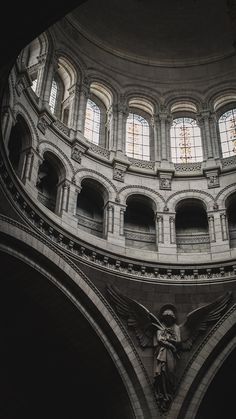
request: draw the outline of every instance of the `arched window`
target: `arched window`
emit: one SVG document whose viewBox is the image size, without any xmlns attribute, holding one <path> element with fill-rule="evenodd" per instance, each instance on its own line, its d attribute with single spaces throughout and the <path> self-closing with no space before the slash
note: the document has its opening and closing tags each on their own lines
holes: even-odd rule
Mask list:
<svg viewBox="0 0 236 419">
<path fill-rule="evenodd" d="M 36 93 L 38 80 L 36 77 L 32 82 L 32 87 L 31 85 L 32 90 Z"/>
<path fill-rule="evenodd" d="M 126 126 L 126 153 L 129 157 L 137 159 L 146 160 L 150 160 L 150 148 L 149 129 L 149 125 L 146 119 L 139 115 L 138 114 L 130 113 L 127 119 Z"/>
<path fill-rule="evenodd" d="M 100 123 L 100 110 L 96 103 L 89 99 L 88 99 L 86 108 L 85 125 L 84 131 L 84 135 L 89 141 L 98 145 L 99 143 Z"/>
<path fill-rule="evenodd" d="M 222 155 L 224 157 L 228 157 L 234 155 L 236 155 L 236 109 L 231 109 L 223 114 L 219 119 L 219 127 Z"/>
<path fill-rule="evenodd" d="M 52 113 L 55 113 L 56 103 L 58 91 L 58 87 L 57 83 L 54 78 L 52 84 L 51 91 L 49 100 L 49 104 Z"/>
<path fill-rule="evenodd" d="M 201 134 L 200 129 L 195 119 L 188 117 L 181 117 L 173 120 L 170 132 L 171 144 L 171 149 L 172 161 L 175 163 L 184 163 L 199 162 L 203 160 L 203 156 L 201 140 Z"/>
</svg>

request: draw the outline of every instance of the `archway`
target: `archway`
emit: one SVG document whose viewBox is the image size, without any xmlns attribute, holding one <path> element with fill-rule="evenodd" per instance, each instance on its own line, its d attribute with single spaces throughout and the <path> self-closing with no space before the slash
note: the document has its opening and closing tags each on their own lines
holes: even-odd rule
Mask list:
<svg viewBox="0 0 236 419">
<path fill-rule="evenodd" d="M 196 415 L 196 419 L 210 419 L 208 418 L 220 419 L 223 417 L 231 418 L 234 414 L 233 413 L 235 410 L 235 388 L 233 384 L 235 380 L 236 360 L 236 350 L 235 348 L 225 361 L 211 383 L 201 403 Z"/>
<path fill-rule="evenodd" d="M 38 271 L 12 256 L 1 252 L 0 257 L 2 270 L 1 283 L 0 308 L 1 313 L 0 320 L 2 335 L 2 342 L 0 350 L 1 373 L 0 416 L 9 419 L 15 419 L 20 417 L 37 419 L 43 417 L 47 419 L 54 417 L 61 418 L 83 417 L 88 419 L 133 418 L 133 414 L 127 394 L 121 379 L 109 355 L 98 336 L 84 317 L 64 294 L 52 284 Z"/>
</svg>

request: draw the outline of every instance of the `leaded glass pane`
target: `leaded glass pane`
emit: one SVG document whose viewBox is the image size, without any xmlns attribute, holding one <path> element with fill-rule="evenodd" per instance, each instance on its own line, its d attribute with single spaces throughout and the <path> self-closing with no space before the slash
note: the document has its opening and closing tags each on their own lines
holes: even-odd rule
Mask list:
<svg viewBox="0 0 236 419">
<path fill-rule="evenodd" d="M 88 99 L 87 103 L 85 120 L 85 124 L 84 135 L 89 141 L 98 145 L 99 143 L 100 122 L 100 110 L 99 108 L 92 100 Z"/>
<path fill-rule="evenodd" d="M 236 154 L 236 109 L 233 109 L 226 112 L 220 117 L 219 122 L 220 139 L 221 141 L 222 155 L 223 157 L 227 157 L 232 156 Z"/>
<path fill-rule="evenodd" d="M 150 160 L 150 148 L 149 129 L 149 125 L 147 121 L 141 116 L 136 114 L 130 113 L 127 119 L 126 128 L 126 154 L 130 157 L 142 160 Z"/>
<path fill-rule="evenodd" d="M 173 121 L 170 132 L 171 144 L 171 149 L 172 161 L 175 163 L 182 163 L 199 162 L 203 160 L 202 149 L 201 136 L 200 129 L 197 124 L 197 122 L 193 118 L 181 117 L 182 118 L 177 118 Z"/>
<path fill-rule="evenodd" d="M 31 87 L 34 92 L 36 92 L 37 84 L 37 78 L 33 80 Z"/>
<path fill-rule="evenodd" d="M 55 80 L 53 80 L 52 85 L 50 96 L 49 103 L 50 109 L 51 107 L 51 112 L 54 113 L 55 111 L 56 102 L 57 96 L 58 88 L 57 84 Z"/>
</svg>

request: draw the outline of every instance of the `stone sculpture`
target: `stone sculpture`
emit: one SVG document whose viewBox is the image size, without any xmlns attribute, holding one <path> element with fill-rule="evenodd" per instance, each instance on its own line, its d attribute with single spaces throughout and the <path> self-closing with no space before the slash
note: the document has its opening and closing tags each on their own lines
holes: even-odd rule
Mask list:
<svg viewBox="0 0 236 419">
<path fill-rule="evenodd" d="M 174 305 L 168 304 L 161 307 L 158 318 L 144 306 L 135 300 L 123 295 L 115 286 L 107 285 L 108 297 L 118 314 L 127 320 L 127 325 L 133 328 L 139 344 L 142 348 L 150 347 L 154 347 L 154 389 L 159 408 L 164 412 L 168 410 L 173 399 L 176 390 L 175 377 L 176 364 L 182 351 L 190 350 L 199 333 L 205 331 L 209 325 L 217 322 L 226 310 L 233 294 L 228 292 L 218 298 L 211 303 L 206 304 L 188 313 L 185 320 L 182 324 L 177 324 L 177 311 Z"/>
</svg>

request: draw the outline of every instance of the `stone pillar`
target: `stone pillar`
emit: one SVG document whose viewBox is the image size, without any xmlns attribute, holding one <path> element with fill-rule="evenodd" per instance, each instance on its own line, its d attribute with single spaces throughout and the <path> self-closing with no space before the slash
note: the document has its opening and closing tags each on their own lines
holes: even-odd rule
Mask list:
<svg viewBox="0 0 236 419">
<path fill-rule="evenodd" d="M 120 209 L 120 232 L 119 232 L 121 236 L 124 236 L 124 220 L 125 208 L 123 207 L 121 208 Z"/>
<path fill-rule="evenodd" d="M 39 85 L 39 96 L 42 101 L 42 105 L 46 105 L 45 104 L 49 106 L 49 102 L 52 84 L 55 73 L 57 71 L 58 67 L 58 58 L 56 54 L 51 54 L 47 54 L 46 58 L 42 56 L 42 60 L 44 63 L 44 67 L 40 78 Z"/>
<path fill-rule="evenodd" d="M 24 152 L 25 156 L 24 160 L 24 166 L 22 174 L 22 180 L 24 183 L 28 180 L 30 180 L 31 176 L 32 169 L 33 163 L 34 154 L 32 149 L 30 147 L 30 149 Z"/>
<path fill-rule="evenodd" d="M 170 232 L 170 244 L 174 244 L 176 243 L 176 239 L 175 222 L 175 218 L 174 216 L 170 216 L 169 218 Z"/>
<path fill-rule="evenodd" d="M 113 107 L 114 111 L 115 118 L 116 124 L 115 138 L 114 137 L 116 148 L 115 146 L 116 151 L 123 152 L 121 153 L 126 154 L 126 148 L 125 144 L 126 136 L 126 120 L 128 116 L 128 108 L 125 96 L 124 95 L 120 95 L 119 102 Z"/>
<path fill-rule="evenodd" d="M 172 119 L 166 110 L 162 110 L 159 114 L 160 134 L 160 139 L 161 145 L 160 143 L 161 155 L 161 160 L 170 160 L 171 155 L 170 148 L 170 127 Z"/>
<path fill-rule="evenodd" d="M 68 182 L 66 181 L 65 181 L 62 187 L 62 197 L 61 208 L 61 212 L 65 211 L 66 213 L 68 210 L 68 205 L 69 191 L 70 187 Z"/>
<path fill-rule="evenodd" d="M 159 245 L 159 243 L 164 243 L 164 238 L 163 221 L 163 216 L 157 213 L 156 216 L 155 220 L 156 238 L 156 243 L 158 247 Z"/>
<path fill-rule="evenodd" d="M 77 202 L 78 196 L 82 188 L 74 183 L 71 183 L 70 186 L 69 196 L 68 207 L 68 212 L 71 216 L 76 217 L 77 207 Z"/>
<path fill-rule="evenodd" d="M 114 204 L 109 201 L 105 204 L 104 209 L 104 237 L 108 238 L 110 236 L 108 235 L 113 235 L 114 231 Z"/>
<path fill-rule="evenodd" d="M 201 130 L 202 141 L 203 155 L 203 159 L 205 160 L 214 158 L 213 157 L 213 151 L 211 134 L 210 125 L 209 118 L 210 120 L 210 114 L 209 110 L 205 110 L 200 113 L 200 114 L 198 118 L 198 122 Z"/>
<path fill-rule="evenodd" d="M 217 117 L 215 113 L 211 113 L 209 120 L 210 128 L 210 134 L 212 139 L 212 143 L 213 153 L 214 158 L 219 158 L 222 156 L 221 147 L 220 141 L 218 133 L 218 122 Z"/>
<path fill-rule="evenodd" d="M 209 215 L 208 217 L 209 233 L 210 241 L 211 243 L 216 241 L 215 230 L 214 220 L 214 216 L 213 215 Z"/>
<path fill-rule="evenodd" d="M 151 121 L 153 129 L 154 151 L 154 158 L 150 159 L 156 161 L 160 161 L 161 159 L 161 143 L 160 130 L 159 119 L 157 115 L 154 115 Z"/>
<path fill-rule="evenodd" d="M 221 213 L 220 216 L 221 230 L 222 236 L 222 240 L 224 241 L 229 240 L 228 228 L 227 217 L 225 212 Z"/>
<path fill-rule="evenodd" d="M 225 211 L 219 211 L 215 210 L 214 213 L 208 214 L 209 230 L 212 258 L 229 258 L 230 256 L 229 236 L 228 233 L 227 219 Z"/>
<path fill-rule="evenodd" d="M 79 86 L 76 82 L 69 90 L 70 105 L 69 106 L 69 113 L 68 126 L 74 130 L 75 132 L 77 128 L 77 123 L 79 115 L 79 107 L 80 91 Z"/>
<path fill-rule="evenodd" d="M 78 221 L 76 215 L 76 206 L 78 191 L 76 185 L 65 179 L 58 187 L 56 211 L 61 217 L 64 223 L 66 223 L 70 230 L 77 228 Z M 58 208 L 61 210 L 57 211 L 57 209 Z"/>
<path fill-rule="evenodd" d="M 86 115 L 86 111 L 87 101 L 89 97 L 89 91 L 90 87 L 89 82 L 86 78 L 80 87 L 79 92 L 79 105 L 78 114 L 77 125 L 77 129 L 80 133 L 84 134 L 85 120 Z"/>
</svg>

